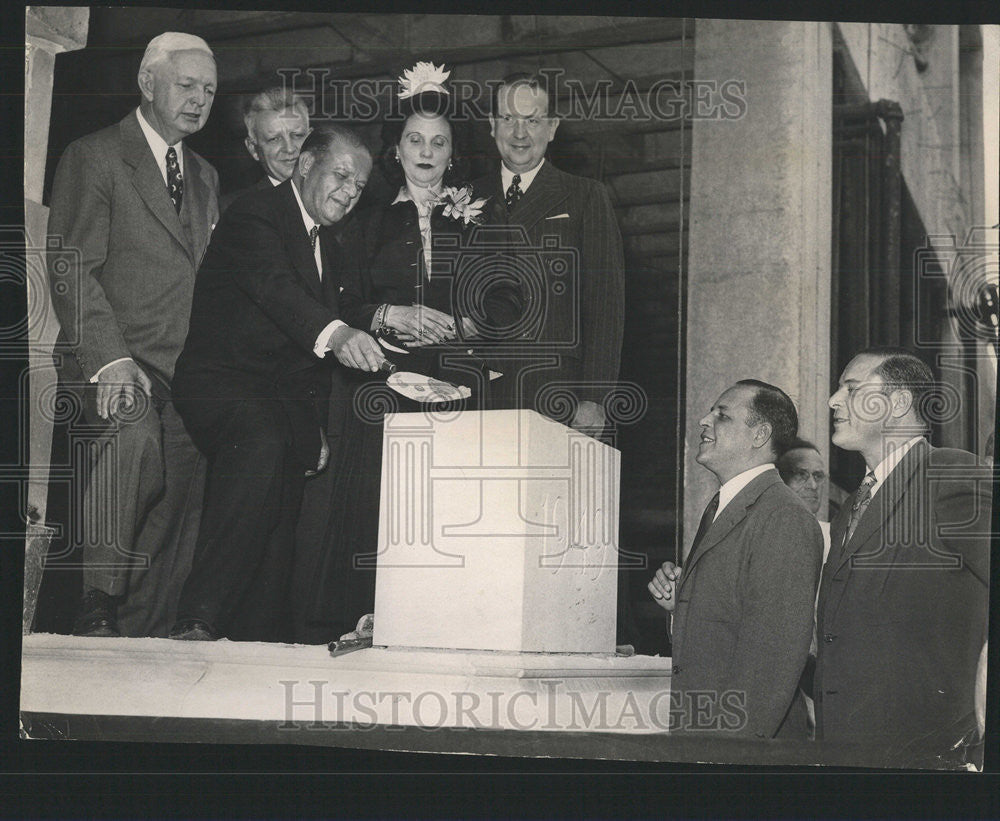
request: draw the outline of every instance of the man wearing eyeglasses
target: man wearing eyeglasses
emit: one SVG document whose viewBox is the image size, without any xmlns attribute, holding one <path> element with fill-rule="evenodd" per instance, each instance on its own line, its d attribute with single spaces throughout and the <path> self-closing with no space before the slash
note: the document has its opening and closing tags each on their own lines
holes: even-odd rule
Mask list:
<svg viewBox="0 0 1000 821">
<path fill-rule="evenodd" d="M 474 183 L 477 197 L 489 197 L 485 215 L 490 225 L 510 228 L 498 274 L 517 277 L 522 291 L 524 314 L 516 328 L 485 330 L 486 339 L 504 340 L 504 361 L 497 361 L 506 378 L 494 388 L 494 406 L 532 408 L 591 435 L 599 435 L 605 426 L 604 399 L 618 376 L 624 324 L 624 262 L 622 240 L 608 192 L 599 181 L 565 173 L 554 166 L 545 156 L 560 122 L 554 110 L 554 97 L 546 76 L 521 73 L 506 76 L 495 89 L 490 127 L 501 161 L 492 173 Z M 564 401 L 569 391 L 573 402 Z"/>
<path fill-rule="evenodd" d="M 823 486 L 828 478 L 822 458 L 817 448 L 812 442 L 797 438 L 777 461 L 777 468 L 785 484 L 796 493 L 813 515 L 817 517 L 824 537 L 824 563 L 830 550 L 830 523 L 819 518 Z"/>
</svg>

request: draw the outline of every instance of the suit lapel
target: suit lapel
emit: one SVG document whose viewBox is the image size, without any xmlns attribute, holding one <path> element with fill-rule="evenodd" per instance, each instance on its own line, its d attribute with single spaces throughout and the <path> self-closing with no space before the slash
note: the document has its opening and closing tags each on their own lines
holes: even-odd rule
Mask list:
<svg viewBox="0 0 1000 821">
<path fill-rule="evenodd" d="M 291 181 L 286 181 L 277 187 L 276 191 L 282 202 L 282 212 L 285 222 L 285 233 L 288 238 L 289 256 L 296 271 L 311 293 L 319 300 L 324 299 L 321 283 L 312 247 L 292 185 Z M 321 229 L 320 236 L 324 233 Z"/>
<path fill-rule="evenodd" d="M 730 533 L 747 515 L 747 511 L 767 488 L 780 481 L 780 477 L 771 469 L 753 479 L 750 483 L 734 496 L 710 526 L 702 541 L 694 554 L 683 569 L 679 589 L 683 588 L 685 582 L 691 575 L 693 570 L 705 555 L 725 540 Z"/>
<path fill-rule="evenodd" d="M 208 207 L 211 189 L 210 183 L 205 174 L 204 164 L 199 161 L 185 145 L 184 150 L 186 175 L 185 179 L 184 198 L 188 200 L 190 216 L 191 252 L 196 261 L 207 245 L 211 228 L 208 217 Z"/>
<path fill-rule="evenodd" d="M 153 155 L 138 122 L 136 113 L 134 111 L 121 121 L 122 151 L 123 161 L 133 169 L 132 182 L 137 192 L 157 219 L 165 226 L 189 255 L 194 260 L 177 213 L 170 198 L 156 159 Z"/>
<path fill-rule="evenodd" d="M 559 177 L 559 173 L 549 162 L 545 161 L 526 192 L 515 206 L 509 217 L 510 222 L 520 224 L 528 231 L 561 202 L 568 198 L 569 194 Z"/>
<path fill-rule="evenodd" d="M 861 551 L 872 539 L 884 533 L 889 521 L 899 506 L 902 497 L 912 478 L 928 451 L 929 446 L 924 440 L 914 445 L 890 473 L 861 518 L 849 543 L 843 548 L 837 568 L 838 572 L 850 559 Z M 849 520 L 849 514 L 839 529 L 839 537 L 842 541 Z"/>
<path fill-rule="evenodd" d="M 476 195 L 480 197 L 490 197 L 487 206 L 489 223 L 504 225 L 508 223 L 508 218 L 500 171 L 499 167 L 489 178 L 489 184 L 488 189 Z"/>
<path fill-rule="evenodd" d="M 342 252 L 340 236 L 334 236 L 329 229 L 321 229 L 319 235 L 324 266 L 321 286 L 324 304 L 335 309 L 339 306 L 339 290 L 341 283 L 341 256 Z"/>
</svg>

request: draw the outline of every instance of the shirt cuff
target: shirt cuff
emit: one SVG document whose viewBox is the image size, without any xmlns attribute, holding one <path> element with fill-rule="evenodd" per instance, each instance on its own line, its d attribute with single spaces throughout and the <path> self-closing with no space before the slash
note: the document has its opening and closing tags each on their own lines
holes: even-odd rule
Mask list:
<svg viewBox="0 0 1000 821">
<path fill-rule="evenodd" d="M 92 383 L 97 383 L 101 374 L 108 368 L 116 364 L 126 361 L 132 361 L 132 357 L 122 357 L 106 364 L 99 369 L 89 380 Z"/>
<path fill-rule="evenodd" d="M 327 350 L 327 346 L 332 335 L 339 327 L 347 325 L 341 320 L 337 319 L 328 324 L 320 333 L 317 339 L 313 349 L 315 355 L 320 358 L 325 358 Z"/>
</svg>

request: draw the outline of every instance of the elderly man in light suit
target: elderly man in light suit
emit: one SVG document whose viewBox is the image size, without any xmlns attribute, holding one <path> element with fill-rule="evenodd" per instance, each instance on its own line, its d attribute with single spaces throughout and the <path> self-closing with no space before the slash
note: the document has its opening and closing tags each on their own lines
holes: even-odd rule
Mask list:
<svg viewBox="0 0 1000 821">
<path fill-rule="evenodd" d="M 170 389 L 174 366 L 187 334 L 195 276 L 218 215 L 216 170 L 182 142 L 205 126 L 216 93 L 217 75 L 213 53 L 203 39 L 189 34 L 166 32 L 150 41 L 137 72 L 141 103 L 120 122 L 71 143 L 56 168 L 48 233 L 74 252 L 57 258 L 71 261 L 67 270 L 50 260 L 51 297 L 62 328 L 56 351 L 60 388 L 78 406 L 91 433 L 97 433 L 96 454 L 85 487 L 73 490 L 84 506 L 84 533 L 71 533 L 69 549 L 83 547 L 83 599 L 73 632 L 91 636 L 166 636 L 193 553 L 204 481 L 204 465 L 173 406 Z"/>
<path fill-rule="evenodd" d="M 699 424 L 702 429 L 696 460 L 718 477 L 721 487 L 706 509 L 683 568 L 666 561 L 648 586 L 655 602 L 671 613 L 672 663 L 671 704 L 681 722 L 678 730 L 709 730 L 761 738 L 806 738 L 805 706 L 796 693 L 813 634 L 813 608 L 822 555 L 822 537 L 818 522 L 797 496 L 783 483 L 773 462 L 797 434 L 797 415 L 790 399 L 780 389 L 756 380 L 741 380 L 723 393 Z"/>
</svg>

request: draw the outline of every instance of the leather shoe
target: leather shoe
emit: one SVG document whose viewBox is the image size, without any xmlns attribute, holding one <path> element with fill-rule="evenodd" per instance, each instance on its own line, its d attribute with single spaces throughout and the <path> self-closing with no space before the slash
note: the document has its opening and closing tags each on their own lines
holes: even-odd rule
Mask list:
<svg viewBox="0 0 1000 821">
<path fill-rule="evenodd" d="M 169 639 L 193 641 L 216 641 L 218 637 L 210 626 L 204 621 L 197 619 L 190 618 L 178 621 L 169 632 Z"/>
<path fill-rule="evenodd" d="M 91 637 L 120 637 L 120 633 L 117 624 L 117 606 L 115 598 L 98 589 L 90 589 L 85 592 L 81 602 L 80 610 L 74 623 L 73 635 Z"/>
</svg>

